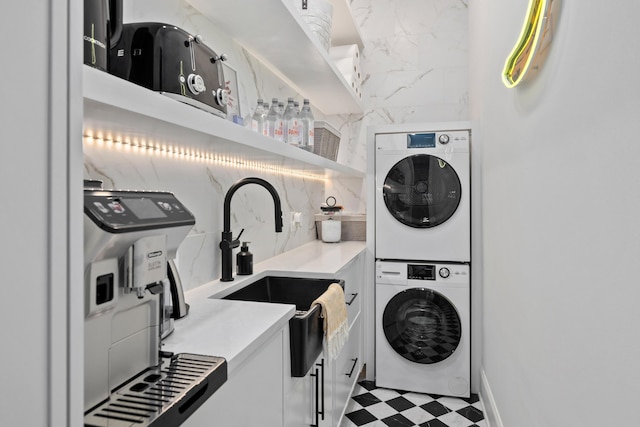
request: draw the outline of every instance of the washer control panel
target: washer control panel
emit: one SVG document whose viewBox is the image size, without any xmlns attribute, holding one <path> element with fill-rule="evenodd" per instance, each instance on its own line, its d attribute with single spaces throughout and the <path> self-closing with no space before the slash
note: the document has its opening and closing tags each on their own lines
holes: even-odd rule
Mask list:
<svg viewBox="0 0 640 427">
<path fill-rule="evenodd" d="M 432 281 L 452 284 L 453 283 L 464 283 L 469 281 L 469 265 L 450 263 L 435 264 L 415 262 L 405 262 L 380 260 L 376 262 L 376 282 L 379 284 L 408 284 L 409 281 Z"/>
</svg>

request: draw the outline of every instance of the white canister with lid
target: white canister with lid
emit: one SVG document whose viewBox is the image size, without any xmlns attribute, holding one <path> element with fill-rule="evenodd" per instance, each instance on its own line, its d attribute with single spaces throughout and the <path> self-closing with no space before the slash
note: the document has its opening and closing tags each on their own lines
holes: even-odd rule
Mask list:
<svg viewBox="0 0 640 427">
<path fill-rule="evenodd" d="M 327 218 L 321 221 L 322 237 L 322 242 L 333 243 L 340 242 L 341 238 L 342 226 L 340 218 L 342 207 L 340 206 L 336 206 L 336 198 L 330 195 L 326 200 L 326 206 L 322 206 L 321 209 Z"/>
</svg>

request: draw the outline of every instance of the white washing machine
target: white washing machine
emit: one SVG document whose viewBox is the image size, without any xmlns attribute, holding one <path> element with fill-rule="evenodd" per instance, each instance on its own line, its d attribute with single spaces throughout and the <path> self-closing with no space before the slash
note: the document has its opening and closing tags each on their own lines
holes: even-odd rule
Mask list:
<svg viewBox="0 0 640 427">
<path fill-rule="evenodd" d="M 376 306 L 375 379 L 378 387 L 451 396 L 470 397 L 470 287 L 469 266 L 464 264 L 423 263 L 376 261 Z"/>
<path fill-rule="evenodd" d="M 375 134 L 375 259 L 463 262 L 470 262 L 470 130 L 465 130 L 448 131 Z"/>
</svg>

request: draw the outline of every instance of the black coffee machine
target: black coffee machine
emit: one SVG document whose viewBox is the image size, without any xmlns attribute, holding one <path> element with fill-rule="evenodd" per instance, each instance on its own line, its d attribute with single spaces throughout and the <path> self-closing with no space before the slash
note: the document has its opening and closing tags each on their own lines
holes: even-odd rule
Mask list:
<svg viewBox="0 0 640 427">
<path fill-rule="evenodd" d="M 84 63 L 88 65 L 104 71 L 109 71 L 109 52 L 111 48 L 120 38 L 122 31 L 122 0 L 84 0 L 84 32 L 83 36 L 84 56 Z"/>
</svg>

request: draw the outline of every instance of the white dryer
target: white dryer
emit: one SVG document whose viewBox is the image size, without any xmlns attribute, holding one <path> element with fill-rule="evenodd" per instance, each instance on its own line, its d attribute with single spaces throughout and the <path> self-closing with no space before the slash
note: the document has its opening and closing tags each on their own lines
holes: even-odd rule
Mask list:
<svg viewBox="0 0 640 427">
<path fill-rule="evenodd" d="M 470 397 L 470 292 L 469 266 L 464 264 L 396 262 L 376 261 L 376 312 L 375 373 L 376 385 L 380 387 L 425 393 L 463 397 Z"/>
<path fill-rule="evenodd" d="M 448 131 L 375 134 L 375 258 L 380 259 L 464 262 L 470 262 L 470 130 L 465 130 Z"/>
</svg>

